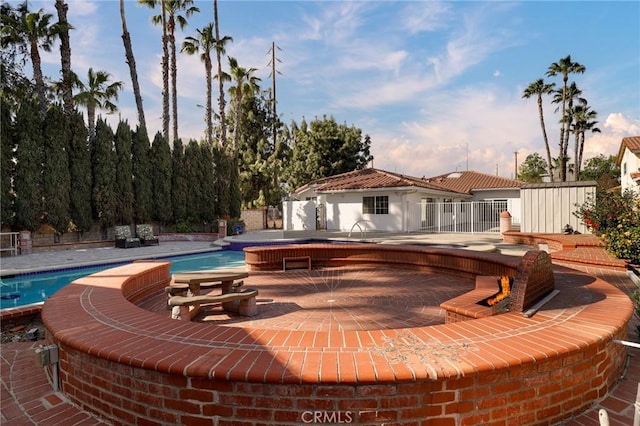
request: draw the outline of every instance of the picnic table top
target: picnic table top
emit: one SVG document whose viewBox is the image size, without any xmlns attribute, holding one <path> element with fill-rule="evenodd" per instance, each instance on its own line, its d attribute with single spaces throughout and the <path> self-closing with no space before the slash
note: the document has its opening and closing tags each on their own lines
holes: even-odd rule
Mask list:
<svg viewBox="0 0 640 426">
<path fill-rule="evenodd" d="M 199 271 L 180 273 L 173 273 L 173 281 L 176 283 L 202 283 L 220 281 L 232 281 L 238 279 L 246 278 L 250 275 L 246 271 L 232 270 L 219 270 L 215 271 Z"/>
</svg>

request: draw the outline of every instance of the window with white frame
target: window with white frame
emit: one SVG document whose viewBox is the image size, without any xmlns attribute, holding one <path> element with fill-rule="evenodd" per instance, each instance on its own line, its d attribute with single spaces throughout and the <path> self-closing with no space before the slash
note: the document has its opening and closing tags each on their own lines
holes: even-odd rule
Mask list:
<svg viewBox="0 0 640 426">
<path fill-rule="evenodd" d="M 363 214 L 389 214 L 389 209 L 388 196 L 371 196 L 369 197 L 363 197 L 362 208 Z"/>
</svg>

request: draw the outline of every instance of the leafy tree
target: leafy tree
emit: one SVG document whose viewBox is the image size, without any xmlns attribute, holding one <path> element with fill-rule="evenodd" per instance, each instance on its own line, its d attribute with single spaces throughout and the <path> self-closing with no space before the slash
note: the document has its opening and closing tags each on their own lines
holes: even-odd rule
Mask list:
<svg viewBox="0 0 640 426">
<path fill-rule="evenodd" d="M 76 230 L 82 232 L 90 230 L 93 224 L 92 211 L 92 174 L 91 155 L 88 143 L 88 132 L 84 123 L 84 118 L 77 110 L 70 119 L 70 138 L 69 154 L 70 176 L 71 181 L 70 186 L 70 212 L 73 223 Z"/>
<path fill-rule="evenodd" d="M 580 175 L 580 180 L 587 181 L 593 180 L 598 182 L 598 187 L 605 190 L 620 185 L 620 177 L 621 173 L 620 168 L 616 163 L 616 156 L 614 155 L 605 156 L 604 154 L 601 154 L 588 160 L 587 161 L 583 170 Z"/>
<path fill-rule="evenodd" d="M 172 206 L 172 195 L 171 191 L 172 177 L 172 163 L 171 150 L 167 141 L 163 138 L 162 134 L 158 132 L 155 136 L 151 149 L 150 158 L 152 190 L 153 192 L 152 204 L 153 210 L 152 219 L 165 223 L 171 221 L 173 217 Z"/>
<path fill-rule="evenodd" d="M 103 119 L 99 117 L 96 124 L 95 132 L 96 132 L 92 155 L 93 177 L 93 186 L 92 190 L 94 211 L 100 224 L 103 229 L 107 228 L 116 224 L 118 204 L 118 195 L 115 189 L 117 187 L 114 142 L 114 136 L 112 130 Z"/>
<path fill-rule="evenodd" d="M 39 110 L 41 118 L 44 118 L 47 106 L 46 95 L 46 87 L 42 71 L 40 51 L 50 52 L 54 41 L 60 31 L 61 26 L 51 23 L 52 15 L 44 12 L 43 8 L 35 12 L 29 12 L 27 1 L 19 5 L 15 13 L 6 8 L 3 10 L 1 35 L 0 44 L 4 49 L 13 44 L 19 53 L 30 55 L 36 89 L 39 101 Z"/>
<path fill-rule="evenodd" d="M 152 200 L 151 165 L 149 159 L 149 141 L 145 128 L 138 127 L 134 133 L 132 147 L 132 163 L 134 191 L 134 220 L 138 223 L 142 223 L 146 222 L 151 218 Z"/>
<path fill-rule="evenodd" d="M 5 102 L 0 102 L 0 184 L 0 226 L 7 226 L 13 224 L 14 214 L 14 195 L 12 182 L 15 171 L 14 162 L 14 153 L 16 146 L 16 142 L 13 132 L 13 125 L 9 105 L 5 105 Z"/>
<path fill-rule="evenodd" d="M 116 171 L 116 181 L 118 197 L 117 223 L 129 224 L 133 222 L 134 193 L 132 175 L 133 177 L 132 152 L 132 131 L 128 122 L 120 120 L 115 135 Z"/>
<path fill-rule="evenodd" d="M 547 158 L 548 174 L 553 181 L 553 171 L 551 170 L 552 160 L 549 142 L 544 121 L 543 104 L 543 95 L 548 95 L 552 93 L 556 83 L 545 83 L 543 79 L 538 79 L 527 87 L 524 92 L 522 97 L 526 99 L 535 96 L 537 100 L 539 117 Z"/>
<path fill-rule="evenodd" d="M 333 117 L 329 118 L 323 116 L 322 120 L 315 118 L 308 126 L 304 118 L 299 128 L 294 121 L 291 132 L 292 142 L 291 160 L 286 171 L 286 183 L 289 189 L 294 189 L 307 182 L 318 179 L 364 168 L 373 158 L 370 154 L 370 138 L 366 136 L 363 142 L 361 130 L 355 127 L 347 127 L 346 124 L 338 125 Z"/>
<path fill-rule="evenodd" d="M 16 194 L 15 205 L 15 225 L 23 229 L 34 231 L 38 229 L 42 212 L 42 153 L 43 140 L 42 123 L 39 112 L 39 103 L 34 99 L 25 99 L 18 110 L 15 121 L 15 140 L 19 142 L 16 149 L 16 169 L 14 181 L 14 189 Z"/>
<path fill-rule="evenodd" d="M 120 13 L 123 32 L 122 36 L 125 52 L 126 61 L 129 67 L 132 84 L 138 115 L 139 125 L 146 129 L 146 123 L 143 106 L 143 102 L 141 94 L 135 60 L 130 35 L 127 28 L 124 3 L 124 0 L 120 0 Z"/>
<path fill-rule="evenodd" d="M 47 111 L 44 123 L 43 190 L 43 202 L 46 222 L 55 230 L 56 234 L 62 234 L 68 230 L 70 219 L 70 188 L 71 184 L 68 153 L 69 149 L 70 134 L 65 113 L 59 105 L 52 105 Z"/>
<path fill-rule="evenodd" d="M 563 86 L 560 93 L 561 113 L 561 126 L 559 147 L 560 173 L 560 181 L 566 181 L 566 170 L 568 157 L 567 153 L 569 129 L 569 123 L 566 119 L 567 115 L 568 89 L 568 78 L 570 74 L 583 74 L 586 70 L 585 66 L 576 62 L 573 62 L 570 55 L 569 55 L 552 64 L 548 68 L 546 75 L 550 77 L 553 76 L 562 75 Z"/>
<path fill-rule="evenodd" d="M 117 107 L 111 100 L 118 100 L 118 92 L 123 88 L 123 83 L 120 81 L 110 83 L 110 74 L 103 71 L 94 72 L 93 68 L 89 68 L 88 73 L 88 79 L 86 84 L 76 78 L 76 84 L 78 85 L 80 92 L 74 96 L 74 101 L 79 105 L 86 107 L 87 113 L 90 144 L 95 136 L 95 119 L 96 109 L 105 109 L 108 113 L 112 113 L 116 111 Z"/>
<path fill-rule="evenodd" d="M 248 208 L 279 204 L 282 197 L 278 184 L 275 180 L 279 170 L 282 166 L 282 149 L 278 146 L 274 146 L 272 135 L 273 127 L 272 110 L 269 106 L 270 101 L 262 95 L 246 97 L 244 101 L 245 125 L 238 154 L 239 162 L 239 192 L 242 198 L 242 206 Z"/>
<path fill-rule="evenodd" d="M 519 167 L 519 171 L 517 179 L 526 182 L 542 182 L 542 178 L 547 172 L 548 166 L 545 160 L 537 153 L 533 153 L 528 155 L 523 163 Z"/>
<path fill-rule="evenodd" d="M 184 223 L 188 221 L 187 208 L 187 197 L 189 185 L 188 176 L 185 162 L 184 147 L 181 138 L 174 142 L 172 153 L 172 184 L 171 186 L 172 196 L 173 218 L 175 223 Z"/>
<path fill-rule="evenodd" d="M 601 237 L 608 251 L 618 258 L 631 260 L 633 262 L 640 262 L 640 195 L 628 190 L 623 193 L 616 191 L 608 191 L 598 190 L 595 199 L 589 199 L 573 213 L 584 222 L 594 234 Z"/>
</svg>

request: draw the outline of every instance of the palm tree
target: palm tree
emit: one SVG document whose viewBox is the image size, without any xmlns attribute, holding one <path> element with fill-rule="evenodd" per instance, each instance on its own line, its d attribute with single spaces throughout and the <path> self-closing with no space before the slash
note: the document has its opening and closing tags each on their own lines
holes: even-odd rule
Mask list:
<svg viewBox="0 0 640 426">
<path fill-rule="evenodd" d="M 176 23 L 182 31 L 187 24 L 187 18 L 193 14 L 201 10 L 197 7 L 192 5 L 194 0 L 169 0 L 166 4 L 166 9 L 168 16 L 167 28 L 169 40 L 170 58 L 171 97 L 172 101 L 173 123 L 173 140 L 178 140 L 178 118 L 177 95 L 177 73 L 176 52 L 175 33 Z M 180 11 L 184 11 L 184 16 L 179 14 Z"/>
<path fill-rule="evenodd" d="M 17 9 L 18 14 L 9 13 L 2 15 L 2 34 L 0 45 L 4 48 L 10 45 L 16 46 L 18 51 L 23 54 L 29 54 L 32 64 L 34 79 L 40 105 L 41 118 L 44 118 L 47 104 L 46 97 L 46 89 L 41 64 L 40 49 L 46 52 L 51 52 L 54 40 L 58 36 L 61 27 L 56 24 L 51 24 L 52 15 L 41 9 L 36 12 L 29 12 L 27 2 L 19 5 Z"/>
<path fill-rule="evenodd" d="M 56 0 L 55 5 L 58 15 L 59 35 L 61 43 L 60 45 L 61 61 L 63 99 L 64 111 L 67 117 L 71 117 L 74 111 L 72 87 L 73 77 L 71 67 L 71 53 L 69 31 L 72 27 L 68 24 L 67 17 L 68 6 L 64 0 Z"/>
<path fill-rule="evenodd" d="M 145 5 L 153 9 L 160 3 L 161 11 L 160 15 L 156 15 L 151 18 L 152 23 L 161 25 L 162 29 L 162 70 L 163 88 L 162 92 L 163 100 L 162 117 L 163 135 L 167 141 L 169 139 L 169 128 L 170 124 L 169 111 L 169 59 L 168 44 L 167 25 L 166 6 L 167 0 L 138 0 L 139 4 Z"/>
<path fill-rule="evenodd" d="M 547 165 L 550 178 L 553 182 L 552 161 L 549 143 L 544 121 L 543 106 L 543 101 L 542 96 L 552 93 L 556 83 L 551 83 L 549 84 L 545 83 L 543 79 L 539 79 L 530 84 L 525 90 L 522 97 L 528 99 L 533 96 L 536 96 L 538 105 L 539 118 L 544 140 L 547 157 Z"/>
<path fill-rule="evenodd" d="M 163 77 L 164 89 L 167 94 L 166 101 L 166 112 L 168 117 L 169 111 L 169 78 L 170 76 L 172 117 L 173 124 L 172 128 L 173 132 L 173 140 L 178 140 L 178 119 L 177 96 L 177 73 L 176 52 L 175 33 L 176 25 L 183 29 L 187 24 L 187 18 L 193 14 L 200 11 L 199 7 L 193 6 L 193 0 L 138 0 L 140 4 L 144 4 L 151 8 L 155 8 L 158 3 L 161 3 L 162 11 L 160 15 L 156 15 L 151 18 L 152 22 L 157 25 L 162 25 L 163 31 Z M 167 133 L 164 138 L 169 141 L 168 134 L 168 129 L 169 121 L 167 116 Z M 184 16 L 179 14 L 181 11 L 185 11 Z"/>
<path fill-rule="evenodd" d="M 144 114 L 143 103 L 138 79 L 135 60 L 132 47 L 131 40 L 127 27 L 125 15 L 124 0 L 120 0 L 120 13 L 123 32 L 122 36 L 125 52 L 126 61 L 129 67 L 138 115 L 139 125 L 145 129 L 146 129 L 146 122 Z"/>
<path fill-rule="evenodd" d="M 239 146 L 239 140 L 241 125 L 240 121 L 242 116 L 241 112 L 242 108 L 242 101 L 245 94 L 250 95 L 256 92 L 259 88 L 257 83 L 261 79 L 252 75 L 258 70 L 255 68 L 251 68 L 247 69 L 239 66 L 237 61 L 235 58 L 229 57 L 230 74 L 236 85 L 229 88 L 230 95 L 234 100 L 235 117 L 234 124 L 234 142 L 233 151 L 237 150 Z"/>
<path fill-rule="evenodd" d="M 565 93 L 566 107 L 565 113 L 560 121 L 566 130 L 565 131 L 565 137 L 561 147 L 562 151 L 559 158 L 565 158 L 568 162 L 568 148 L 569 140 L 574 119 L 573 115 L 574 111 L 574 104 L 576 101 L 582 104 L 586 104 L 587 100 L 581 97 L 582 93 L 582 90 L 578 88 L 576 83 L 572 82 L 567 88 Z M 559 91 L 557 91 L 552 102 L 559 105 L 562 102 L 563 94 Z M 558 113 L 559 107 L 554 111 Z M 577 157 L 574 157 L 577 162 Z M 566 171 L 566 166 L 563 167 Z M 573 151 L 575 155 L 577 152 Z M 561 172 L 562 170 L 562 163 L 561 165 Z M 562 180 L 565 181 L 566 177 Z"/>
<path fill-rule="evenodd" d="M 88 79 L 86 84 L 76 78 L 76 83 L 80 89 L 79 93 L 74 96 L 74 102 L 87 108 L 87 113 L 89 136 L 90 143 L 92 146 L 95 139 L 95 117 L 97 108 L 104 109 L 109 113 L 114 113 L 117 109 L 115 104 L 111 102 L 112 99 L 117 100 L 119 91 L 123 88 L 123 82 L 120 81 L 109 83 L 110 74 L 103 71 L 94 72 L 93 68 L 89 68 L 88 73 Z"/>
<path fill-rule="evenodd" d="M 222 69 L 222 57 L 226 52 L 225 47 L 227 42 L 234 40 L 230 37 L 226 36 L 222 38 L 220 36 L 218 15 L 217 0 L 214 0 L 214 22 L 216 42 L 217 73 L 217 77 L 219 84 L 219 96 L 218 101 L 220 121 L 220 143 L 223 148 L 226 147 L 227 142 L 226 133 L 226 120 L 225 109 L 226 105 L 225 101 L 224 88 L 225 75 Z"/>
<path fill-rule="evenodd" d="M 599 122 L 594 119 L 597 117 L 597 112 L 589 107 L 586 101 L 574 106 L 572 113 L 574 122 L 572 127 L 574 135 L 574 148 L 576 159 L 576 180 L 579 180 L 581 171 L 582 156 L 584 148 L 585 135 L 586 131 L 590 131 L 593 133 L 600 133 L 600 129 L 594 126 Z"/>
<path fill-rule="evenodd" d="M 206 132 L 208 147 L 213 148 L 212 99 L 212 63 L 211 52 L 215 47 L 216 41 L 213 35 L 213 24 L 209 24 L 201 29 L 196 29 L 197 37 L 188 36 L 184 40 L 181 51 L 191 55 L 201 52 L 200 57 L 205 66 L 206 82 L 206 102 L 205 117 L 207 128 Z"/>
<path fill-rule="evenodd" d="M 550 65 L 545 75 L 550 76 L 562 75 L 563 79 L 562 95 L 561 99 L 562 111 L 561 116 L 563 121 L 561 122 L 560 143 L 560 150 L 561 154 L 559 158 L 560 162 L 560 173 L 561 181 L 566 181 L 566 167 L 567 161 L 566 152 L 566 148 L 568 144 L 568 134 L 569 130 L 565 121 L 567 105 L 567 86 L 569 73 L 583 73 L 587 70 L 585 66 L 576 62 L 572 62 L 570 54 L 566 57 L 561 59 L 557 62 Z"/>
</svg>

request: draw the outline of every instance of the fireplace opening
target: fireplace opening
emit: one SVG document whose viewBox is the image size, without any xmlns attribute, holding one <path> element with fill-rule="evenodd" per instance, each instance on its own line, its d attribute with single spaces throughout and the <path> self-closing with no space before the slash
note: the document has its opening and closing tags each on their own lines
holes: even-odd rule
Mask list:
<svg viewBox="0 0 640 426">
<path fill-rule="evenodd" d="M 497 282 L 498 292 L 486 298 L 481 300 L 477 303 L 483 306 L 490 307 L 497 307 L 499 306 L 508 309 L 509 298 L 511 293 L 511 289 L 514 281 L 514 277 L 502 276 L 496 280 Z"/>
</svg>

